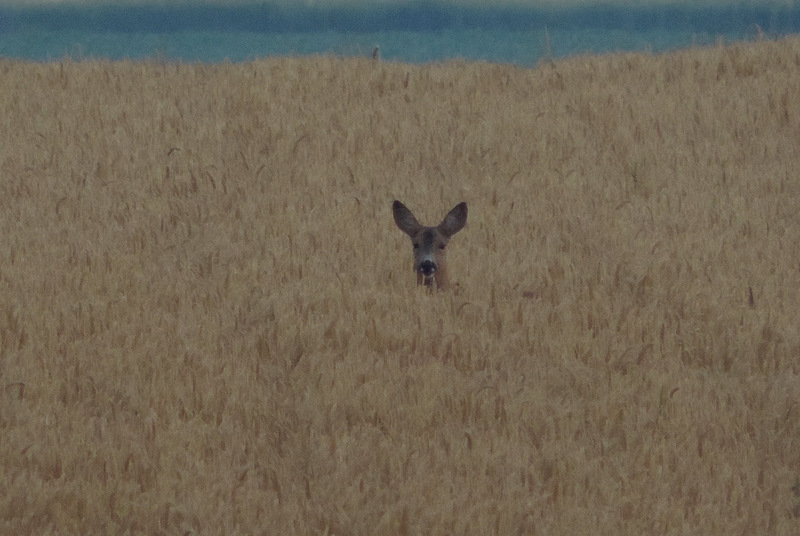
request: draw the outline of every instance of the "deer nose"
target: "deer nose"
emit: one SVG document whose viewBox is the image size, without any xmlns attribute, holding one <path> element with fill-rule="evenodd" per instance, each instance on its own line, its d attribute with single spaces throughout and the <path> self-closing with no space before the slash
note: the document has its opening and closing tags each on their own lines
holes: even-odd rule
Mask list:
<svg viewBox="0 0 800 536">
<path fill-rule="evenodd" d="M 433 275 L 436 270 L 436 265 L 433 261 L 429 260 L 424 260 L 419 266 L 419 272 L 423 275 L 427 277 Z"/>
</svg>

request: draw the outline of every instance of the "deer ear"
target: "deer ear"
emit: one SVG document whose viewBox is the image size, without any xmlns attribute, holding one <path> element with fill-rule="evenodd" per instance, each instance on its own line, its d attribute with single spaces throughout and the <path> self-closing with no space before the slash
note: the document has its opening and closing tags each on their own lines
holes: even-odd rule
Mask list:
<svg viewBox="0 0 800 536">
<path fill-rule="evenodd" d="M 402 231 L 411 236 L 417 233 L 421 227 L 414 215 L 404 204 L 396 200 L 393 203 L 393 214 L 396 224 Z"/>
<path fill-rule="evenodd" d="M 468 211 L 466 202 L 461 202 L 450 211 L 438 227 L 439 230 L 448 238 L 455 234 L 465 226 L 467 219 Z"/>
</svg>

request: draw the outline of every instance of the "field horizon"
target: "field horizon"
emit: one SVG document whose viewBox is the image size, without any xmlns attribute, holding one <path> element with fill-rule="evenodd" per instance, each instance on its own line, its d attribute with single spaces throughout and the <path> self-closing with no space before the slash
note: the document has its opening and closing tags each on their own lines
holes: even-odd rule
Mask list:
<svg viewBox="0 0 800 536">
<path fill-rule="evenodd" d="M 796 534 L 800 528 L 800 308 L 800 100 L 800 37 L 668 53 L 585 56 L 543 63 L 534 69 L 461 61 L 419 65 L 330 57 L 276 58 L 238 64 L 97 61 L 33 63 L 0 59 L 0 233 L 0 476 L 0 530 L 10 534 Z M 415 285 L 408 239 L 393 223 L 392 200 L 405 202 L 423 224 L 434 225 L 459 201 L 470 205 L 467 225 L 448 245 L 449 292 L 428 293 Z"/>
</svg>

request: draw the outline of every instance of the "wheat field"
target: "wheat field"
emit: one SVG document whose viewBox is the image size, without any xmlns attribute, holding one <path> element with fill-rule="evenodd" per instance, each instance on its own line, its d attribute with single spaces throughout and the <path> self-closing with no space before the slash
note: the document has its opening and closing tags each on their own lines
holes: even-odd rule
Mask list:
<svg viewBox="0 0 800 536">
<path fill-rule="evenodd" d="M 578 57 L 542 64 L 534 69 L 470 62 L 412 65 L 330 57 L 275 58 L 240 64 L 84 61 L 30 63 L 0 59 L 0 531 L 4 534 L 304 534 L 353 535 L 798 534 L 800 525 L 800 38 L 654 54 L 624 54 Z M 430 294 L 415 285 L 409 241 L 392 220 L 391 201 L 403 200 L 425 224 L 436 224 L 457 201 L 469 202 L 469 221 L 448 247 L 451 291 Z"/>
</svg>

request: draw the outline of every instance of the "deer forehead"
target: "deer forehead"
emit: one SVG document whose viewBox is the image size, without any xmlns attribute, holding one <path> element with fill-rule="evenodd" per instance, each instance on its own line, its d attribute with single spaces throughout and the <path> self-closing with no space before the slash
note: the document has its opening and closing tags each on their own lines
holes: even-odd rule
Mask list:
<svg viewBox="0 0 800 536">
<path fill-rule="evenodd" d="M 443 234 L 435 227 L 426 227 L 419 231 L 419 233 L 413 237 L 413 242 L 419 244 L 420 249 L 427 250 L 439 245 L 446 244 L 447 240 Z"/>
</svg>

